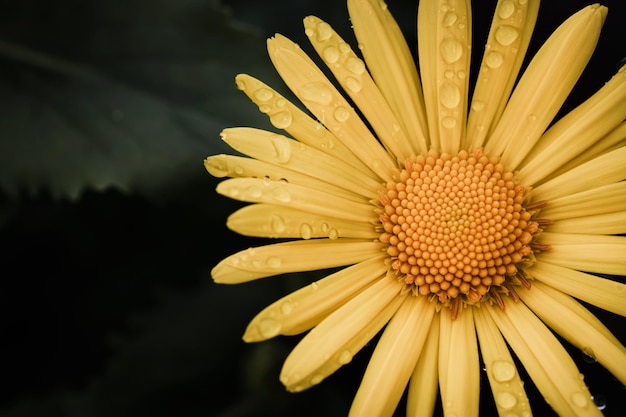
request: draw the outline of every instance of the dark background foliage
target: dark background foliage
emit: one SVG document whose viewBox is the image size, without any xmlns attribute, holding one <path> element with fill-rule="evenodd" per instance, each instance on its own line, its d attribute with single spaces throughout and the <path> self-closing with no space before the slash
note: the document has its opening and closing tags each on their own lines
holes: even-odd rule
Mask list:
<svg viewBox="0 0 626 417">
<path fill-rule="evenodd" d="M 300 394 L 288 394 L 277 380 L 282 362 L 299 337 L 287 337 L 247 346 L 240 339 L 247 323 L 263 306 L 315 278 L 316 274 L 299 274 L 235 286 L 214 285 L 209 270 L 224 256 L 262 241 L 239 237 L 224 227 L 225 217 L 239 205 L 213 193 L 217 182 L 204 171 L 201 160 L 208 155 L 227 151 L 217 135 L 222 128 L 239 125 L 272 127 L 234 87 L 233 76 L 246 71 L 287 93 L 266 57 L 264 39 L 279 31 L 309 49 L 300 24 L 303 17 L 314 13 L 332 24 L 343 37 L 355 44 L 344 2 L 325 0 L 219 0 L 1 1 L 0 21 L 0 384 L 0 417 L 201 416 L 235 417 L 345 415 L 375 343 L 371 343 L 348 365 L 319 386 Z M 626 53 L 623 0 L 607 0 L 610 11 L 598 49 L 563 111 L 573 108 L 607 81 L 620 65 Z M 601 367 L 568 345 L 598 403 L 604 403 L 606 416 L 621 416 L 626 409 L 625 388 Z M 535 51 L 554 28 L 587 1 L 544 1 L 530 51 Z M 389 5 L 414 47 L 416 1 L 390 0 Z M 495 1 L 474 1 L 475 52 L 483 45 Z M 622 341 L 626 341 L 623 319 L 593 308 Z M 525 376 L 536 415 L 550 415 L 550 410 Z M 481 409 L 486 416 L 496 413 L 488 389 L 482 389 Z"/>
</svg>

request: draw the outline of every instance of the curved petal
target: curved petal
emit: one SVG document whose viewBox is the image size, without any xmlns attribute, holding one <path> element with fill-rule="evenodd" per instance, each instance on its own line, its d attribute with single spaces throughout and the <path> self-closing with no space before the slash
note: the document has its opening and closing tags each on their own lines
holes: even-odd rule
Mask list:
<svg viewBox="0 0 626 417">
<path fill-rule="evenodd" d="M 580 376 L 580 372 L 562 345 L 551 332 L 523 303 L 507 302 L 505 310 L 500 310 L 498 307 L 484 303 L 482 307 L 488 312 L 521 362 L 546 401 L 560 416 L 595 416 L 599 417 L 603 415 L 591 401 L 591 395 Z"/>
<path fill-rule="evenodd" d="M 387 268 L 383 263 L 384 256 L 371 259 L 341 270 L 290 294 L 273 303 L 257 314 L 249 324 L 243 337 L 245 342 L 255 342 L 265 340 L 279 334 L 288 335 L 294 335 L 305 331 L 318 324 L 324 318 L 344 304 L 357 293 L 367 287 L 376 279 L 384 279 Z"/>
<path fill-rule="evenodd" d="M 499 416 L 514 415 L 523 415 L 525 411 L 531 408 L 521 379 L 507 345 L 496 324 L 488 313 L 481 308 L 474 308 L 474 320 L 479 341 L 481 354 L 485 365 L 490 386 L 498 412 Z"/>
<path fill-rule="evenodd" d="M 470 2 L 465 0 L 420 1 L 418 7 L 418 51 L 431 146 L 438 151 L 453 154 L 458 153 L 465 134 L 467 112 L 469 71 L 471 44 L 471 9 Z"/>
<path fill-rule="evenodd" d="M 625 385 L 626 383 L 626 349 L 594 315 L 573 299 L 559 291 L 541 283 L 536 283 L 531 290 L 520 288 L 518 293 L 525 304 L 547 324 L 559 334 L 586 354 L 594 358 L 606 368 Z"/>
<path fill-rule="evenodd" d="M 498 124 L 485 147 L 488 153 L 494 155 L 501 155 L 501 162 L 510 170 L 516 169 L 521 162 L 531 150 L 555 116 L 581 74 L 595 48 L 607 12 L 607 8 L 597 4 L 586 7 L 565 21 L 550 37 L 531 61 L 515 89 Z M 510 32 L 510 36 L 516 36 L 517 32 Z"/>
<path fill-rule="evenodd" d="M 428 301 L 426 297 L 409 296 L 405 300 L 387 326 L 380 339 L 372 356 L 350 410 L 349 416 L 353 417 L 358 416 L 391 416 L 396 408 L 399 401 L 409 381 L 425 342 L 428 337 L 435 311 L 436 304 Z"/>
<path fill-rule="evenodd" d="M 541 210 L 540 217 L 554 220 L 556 225 L 556 220 L 566 219 L 617 212 L 626 211 L 626 182 L 621 182 L 607 185 L 576 193 L 563 196 L 550 201 L 547 206 Z"/>
<path fill-rule="evenodd" d="M 414 146 L 422 154 L 426 154 L 429 148 L 427 136 L 428 128 L 421 85 L 412 54 L 400 29 L 384 2 L 377 0 L 348 0 L 347 5 L 353 28 L 368 68 L 377 85 L 403 126 Z"/>
<path fill-rule="evenodd" d="M 306 335 L 294 349 L 285 361 L 280 378 L 288 390 L 297 392 L 317 384 L 342 366 L 350 362 L 352 358 L 389 320 L 403 302 L 406 295 L 401 296 L 400 292 L 404 284 L 389 275 L 376 282 L 326 318 Z"/>
<path fill-rule="evenodd" d="M 614 212 L 588 216 L 581 216 L 573 218 L 559 220 L 549 227 L 550 232 L 565 233 L 596 234 L 621 234 L 626 233 L 626 211 Z"/>
<path fill-rule="evenodd" d="M 431 321 L 431 327 L 410 380 L 407 399 L 407 417 L 411 417 L 432 416 L 438 392 L 438 363 L 439 341 L 439 320 L 436 319 Z"/>
<path fill-rule="evenodd" d="M 540 0 L 532 0 L 520 3 L 516 6 L 511 0 L 499 0 L 494 15 L 473 96 L 468 119 L 467 135 L 464 148 L 470 151 L 483 147 L 486 139 L 499 120 L 507 102 L 525 56 L 537 18 Z M 514 37 L 510 34 L 520 34 Z"/>
<path fill-rule="evenodd" d="M 444 415 L 462 415 L 467 417 L 478 416 L 480 384 L 478 349 L 473 318 L 473 307 L 468 307 L 460 311 L 456 319 L 452 320 L 450 309 L 442 308 L 439 314 L 440 318 L 439 363 L 440 386 Z"/>
<path fill-rule="evenodd" d="M 284 273 L 316 270 L 354 264 L 379 256 L 382 252 L 382 244 L 366 240 L 350 239 L 317 239 L 310 240 L 286 242 L 274 244 L 243 250 L 224 259 L 213 268 L 211 275 L 216 283 L 235 284 Z"/>
</svg>

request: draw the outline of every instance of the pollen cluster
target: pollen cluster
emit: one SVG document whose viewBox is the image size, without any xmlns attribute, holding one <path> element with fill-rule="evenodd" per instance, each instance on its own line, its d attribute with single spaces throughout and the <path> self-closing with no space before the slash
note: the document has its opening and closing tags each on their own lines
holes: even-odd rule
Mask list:
<svg viewBox="0 0 626 417">
<path fill-rule="evenodd" d="M 392 267 L 416 294 L 436 296 L 443 305 L 459 297 L 467 303 L 477 303 L 495 286 L 506 284 L 507 277 L 519 276 L 517 264 L 533 252 L 529 244 L 539 225 L 531 220 L 531 213 L 523 207 L 525 189 L 517 184 L 512 173 L 506 171 L 502 165 L 478 151 L 471 154 L 463 151 L 456 157 L 431 151 L 427 157 L 420 156 L 407 161 L 396 182 L 389 182 L 380 197 L 382 208 L 380 216 L 381 230 L 380 241 L 386 244 Z"/>
</svg>

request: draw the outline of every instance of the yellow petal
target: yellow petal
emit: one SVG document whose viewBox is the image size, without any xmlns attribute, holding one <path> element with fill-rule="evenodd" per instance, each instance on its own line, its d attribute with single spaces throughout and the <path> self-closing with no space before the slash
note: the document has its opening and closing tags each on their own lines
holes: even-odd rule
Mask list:
<svg viewBox="0 0 626 417">
<path fill-rule="evenodd" d="M 481 308 L 474 308 L 474 319 L 480 346 L 481 355 L 485 364 L 490 386 L 498 412 L 499 416 L 514 415 L 523 415 L 525 411 L 531 408 L 521 379 L 507 345 L 496 324 L 488 313 Z"/>
<path fill-rule="evenodd" d="M 354 32 L 369 70 L 378 87 L 399 119 L 402 126 L 409 136 L 414 148 L 424 155 L 428 152 L 427 133 L 427 121 L 424 106 L 421 85 L 413 57 L 400 28 L 384 3 L 378 0 L 348 0 L 348 9 Z"/>
<path fill-rule="evenodd" d="M 214 267 L 211 273 L 215 283 L 235 284 L 279 274 L 293 272 L 308 271 L 354 264 L 379 256 L 382 250 L 382 245 L 376 242 L 353 239 L 317 239 L 311 240 L 287 242 L 246 249 L 224 259 Z"/>
<path fill-rule="evenodd" d="M 278 34 L 268 40 L 268 50 L 272 61 L 276 69 L 286 83 L 294 93 L 315 116 L 368 167 L 386 181 L 391 180 L 397 169 L 394 162 L 373 135 L 354 110 L 315 64 L 298 46 L 283 36 Z"/>
<path fill-rule="evenodd" d="M 521 67 L 537 18 L 539 6 L 539 0 L 532 0 L 515 5 L 512 0 L 499 0 L 496 8 L 488 37 L 486 50 L 482 60 L 472 99 L 468 120 L 467 135 L 464 148 L 472 150 L 483 147 L 486 139 L 497 123 L 501 116 Z"/>
<path fill-rule="evenodd" d="M 519 172 L 519 177 L 524 184 L 533 185 L 538 183 L 558 168 L 581 153 L 585 152 L 591 146 L 618 126 L 626 117 L 626 67 L 622 67 L 618 73 L 589 99 L 565 116 L 546 132 L 528 156 Z"/>
<path fill-rule="evenodd" d="M 462 0 L 420 1 L 418 7 L 418 51 L 431 145 L 434 149 L 452 154 L 458 153 L 465 134 L 468 94 L 469 67 L 471 51 L 471 9 L 469 1 Z"/>
<path fill-rule="evenodd" d="M 488 153 L 501 156 L 502 163 L 510 170 L 516 169 L 521 162 L 531 150 L 555 116 L 582 72 L 594 50 L 607 12 L 607 8 L 596 4 L 587 7 L 570 17 L 554 32 L 533 58 L 516 87 L 499 122 L 485 147 Z"/>
<path fill-rule="evenodd" d="M 440 380 L 440 388 L 444 414 L 470 417 L 478 415 L 480 377 L 479 370 L 478 351 L 473 318 L 473 307 L 468 307 L 459 312 L 458 317 L 453 322 L 449 308 L 443 308 L 440 312 L 439 370 Z"/>
<path fill-rule="evenodd" d="M 388 150 L 402 163 L 406 158 L 416 156 L 419 150 L 412 147 L 405 130 L 382 94 L 366 70 L 365 65 L 330 26 L 319 18 L 310 16 L 304 19 L 305 31 L 315 49 L 333 73 L 336 79 L 357 106 L 378 137 Z"/>
<path fill-rule="evenodd" d="M 563 196 L 550 201 L 546 208 L 542 209 L 539 217 L 555 220 L 555 224 L 558 224 L 557 220 L 596 215 L 600 214 L 626 211 L 626 182 L 618 182 L 578 193 Z M 550 230 L 555 227 L 551 226 Z"/>
<path fill-rule="evenodd" d="M 379 237 L 380 233 L 375 231 L 374 225 L 362 222 L 349 221 L 316 214 L 286 207 L 268 204 L 252 204 L 239 209 L 228 217 L 227 226 L 232 230 L 240 234 L 248 236 L 279 238 L 300 238 L 304 239 L 317 238 L 354 238 L 375 239 Z"/>
<path fill-rule="evenodd" d="M 372 178 L 376 178 L 373 172 L 368 168 L 342 143 L 320 123 L 310 117 L 283 96 L 270 87 L 258 80 L 246 74 L 239 74 L 236 78 L 236 85 L 241 90 L 257 105 L 261 111 L 269 116 L 270 121 L 276 128 L 283 129 L 299 141 L 317 149 L 345 162 L 363 175 Z"/>
<path fill-rule="evenodd" d="M 603 415 L 591 401 L 591 395 L 584 383 L 576 366 L 562 345 L 545 325 L 522 303 L 507 302 L 505 310 L 501 310 L 496 306 L 485 303 L 480 307 L 487 311 L 519 359 L 548 404 L 561 416 L 599 416 Z"/>
<path fill-rule="evenodd" d="M 623 383 L 626 384 L 626 349 L 594 315 L 573 299 L 559 291 L 541 283 L 535 283 L 530 291 L 521 287 L 518 293 L 526 305 L 532 309 L 541 319 L 560 335 L 587 355 L 598 361 Z"/>
<path fill-rule="evenodd" d="M 400 307 L 384 331 L 371 358 L 350 410 L 349 416 L 353 417 L 360 416 L 392 416 L 408 383 L 425 341 L 428 337 L 435 311 L 436 304 L 423 297 L 409 296 Z"/>
<path fill-rule="evenodd" d="M 400 292 L 404 284 L 391 276 L 387 276 L 366 289 L 325 319 L 308 333 L 293 350 L 284 363 L 280 378 L 288 390 L 297 392 L 317 384 L 342 366 L 350 362 L 352 358 L 389 320 L 397 310 L 407 295 L 401 296 Z"/>
<path fill-rule="evenodd" d="M 577 234 L 552 233 L 545 232 L 539 237 L 540 242 L 551 245 L 551 249 L 536 256 L 540 261 L 582 271 L 618 275 L 626 275 L 626 237 L 622 236 L 589 235 Z"/>
<path fill-rule="evenodd" d="M 596 234 L 621 234 L 626 233 L 626 211 L 621 211 L 617 212 L 607 213 L 597 215 L 585 216 L 559 220 L 549 227 L 550 232 L 567 233 Z"/>
<path fill-rule="evenodd" d="M 626 284 L 599 277 L 574 270 L 569 268 L 538 261 L 531 267 L 525 269 L 532 277 L 576 298 L 606 310 L 622 316 L 626 316 Z"/>
<path fill-rule="evenodd" d="M 385 273 L 387 269 L 381 257 L 371 259 L 341 270 L 284 297 L 262 310 L 249 324 L 243 337 L 246 342 L 255 342 L 265 340 L 279 334 L 288 335 L 298 334 L 309 329 L 318 324 L 328 315 L 345 303 L 357 293 L 367 287 L 376 279 L 384 279 Z"/>
<path fill-rule="evenodd" d="M 410 380 L 407 399 L 407 417 L 411 417 L 432 416 L 438 393 L 438 362 L 439 340 L 439 320 L 432 321 L 428 337 L 427 337 Z"/>
</svg>

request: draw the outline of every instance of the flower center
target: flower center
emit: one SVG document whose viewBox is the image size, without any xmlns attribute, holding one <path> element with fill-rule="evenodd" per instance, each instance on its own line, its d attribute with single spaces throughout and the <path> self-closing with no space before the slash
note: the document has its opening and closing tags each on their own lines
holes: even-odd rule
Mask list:
<svg viewBox="0 0 626 417">
<path fill-rule="evenodd" d="M 525 188 L 519 185 L 511 172 L 507 172 L 497 159 L 491 159 L 477 151 L 471 154 L 462 150 L 456 157 L 431 151 L 427 157 L 420 156 L 407 161 L 396 182 L 389 182 L 379 200 L 383 206 L 379 217 L 382 228 L 379 240 L 386 244 L 392 267 L 415 294 L 436 296 L 441 304 L 458 306 L 460 300 L 474 305 L 490 292 L 499 298 L 494 289 L 502 286 L 510 288 L 506 280 L 519 282 L 520 272 L 517 265 L 532 253 L 530 244 L 534 233 L 538 231 L 538 223 L 531 220 L 531 212 L 524 207 Z"/>
</svg>

